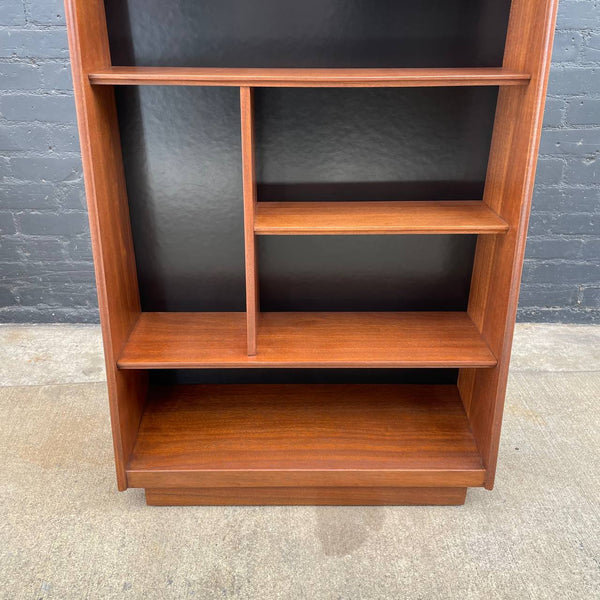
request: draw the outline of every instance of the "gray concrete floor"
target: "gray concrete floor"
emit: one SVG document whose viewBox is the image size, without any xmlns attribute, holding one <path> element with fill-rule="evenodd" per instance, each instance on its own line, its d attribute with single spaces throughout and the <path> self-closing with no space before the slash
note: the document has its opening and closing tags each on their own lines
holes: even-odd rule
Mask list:
<svg viewBox="0 0 600 600">
<path fill-rule="evenodd" d="M 224 507 L 146 508 L 142 491 L 116 492 L 99 329 L 93 326 L 0 326 L 0 597 L 6 599 L 215 598 L 284 599 L 452 599 L 477 598 L 600 599 L 600 471 L 598 457 L 600 410 L 600 327 L 525 324 L 518 326 L 507 398 L 496 490 L 471 490 L 464 507 Z"/>
</svg>

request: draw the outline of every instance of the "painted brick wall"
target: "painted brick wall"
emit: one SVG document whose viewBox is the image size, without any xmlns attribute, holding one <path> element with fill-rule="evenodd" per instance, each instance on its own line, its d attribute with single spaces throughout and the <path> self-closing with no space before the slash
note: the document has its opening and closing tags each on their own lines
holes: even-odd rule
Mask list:
<svg viewBox="0 0 600 600">
<path fill-rule="evenodd" d="M 95 322 L 98 316 L 69 65 L 62 0 L 0 0 L 0 321 L 35 322 Z M 600 0 L 561 0 L 534 200 L 521 296 L 519 319 L 533 321 L 600 322 Z"/>
</svg>

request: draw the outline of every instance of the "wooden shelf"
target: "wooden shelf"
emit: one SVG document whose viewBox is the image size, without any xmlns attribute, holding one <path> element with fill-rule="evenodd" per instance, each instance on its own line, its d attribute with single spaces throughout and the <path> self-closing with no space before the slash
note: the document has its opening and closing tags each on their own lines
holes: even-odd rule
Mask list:
<svg viewBox="0 0 600 600">
<path fill-rule="evenodd" d="M 257 355 L 248 357 L 246 341 L 246 313 L 142 313 L 126 343 L 118 362 L 120 369 L 299 367 L 437 367 L 441 368 L 472 367 L 493 367 L 497 362 L 468 315 L 461 312 L 297 313 L 261 313 L 258 320 Z"/>
<path fill-rule="evenodd" d="M 128 484 L 133 487 L 164 488 L 318 486 L 482 486 L 485 472 L 456 386 L 349 385 L 204 385 L 153 388 L 145 407 L 133 452 L 127 470 Z"/>
<path fill-rule="evenodd" d="M 506 222 L 481 201 L 373 202 L 259 202 L 256 209 L 255 232 L 259 235 L 341 235 L 364 234 L 504 234 L 509 228 Z"/>
<path fill-rule="evenodd" d="M 234 68 L 172 67 L 113 67 L 88 73 L 89 81 L 94 85 L 170 85 L 193 86 L 241 86 L 264 87 L 421 87 L 444 86 L 487 86 L 526 85 L 530 79 L 530 74 L 502 68 L 432 68 L 370 69 Z"/>
</svg>

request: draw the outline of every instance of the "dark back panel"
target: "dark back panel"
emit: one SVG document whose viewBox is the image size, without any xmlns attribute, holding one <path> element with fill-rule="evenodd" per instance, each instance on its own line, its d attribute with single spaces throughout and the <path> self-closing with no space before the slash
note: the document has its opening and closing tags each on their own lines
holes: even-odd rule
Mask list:
<svg viewBox="0 0 600 600">
<path fill-rule="evenodd" d="M 510 0 L 430 0 L 426 1 L 372 0 L 107 0 L 114 64 L 128 64 L 166 66 L 297 67 L 410 67 L 501 66 Z M 119 51 L 133 38 L 133 53 L 125 56 Z"/>
<path fill-rule="evenodd" d="M 466 310 L 475 244 L 475 236 L 412 236 L 327 236 L 267 237 L 259 239 L 259 268 L 261 308 L 266 311 L 391 311 L 414 310 Z"/>
<path fill-rule="evenodd" d="M 496 87 L 441 87 L 435 88 L 371 89 L 256 89 L 257 174 L 260 201 L 319 200 L 325 201 L 482 199 L 497 96 Z"/>
<path fill-rule="evenodd" d="M 272 384 L 295 383 L 316 384 L 359 383 L 400 384 L 406 383 L 417 384 L 451 384 L 456 383 L 458 371 L 453 369 L 311 369 L 197 369 L 193 370 L 175 369 L 150 371 L 150 382 L 158 384 L 251 384 L 257 383 Z"/>
<path fill-rule="evenodd" d="M 144 311 L 245 311 L 243 217 L 240 155 L 239 90 L 232 88 L 142 87 L 116 89 L 125 168 L 142 306 Z"/>
<path fill-rule="evenodd" d="M 257 133 L 259 196 L 261 200 L 293 200 L 478 199 L 482 195 L 496 95 L 495 88 L 434 88 L 426 90 L 261 90 L 257 95 Z M 117 89 L 125 165 L 142 299 L 143 310 L 244 310 L 243 220 L 240 158 L 239 98 L 236 88 L 139 87 Z M 263 310 L 462 310 L 466 308 L 474 248 L 473 236 L 313 236 L 307 237 L 271 237 L 259 239 L 259 268 Z"/>
</svg>

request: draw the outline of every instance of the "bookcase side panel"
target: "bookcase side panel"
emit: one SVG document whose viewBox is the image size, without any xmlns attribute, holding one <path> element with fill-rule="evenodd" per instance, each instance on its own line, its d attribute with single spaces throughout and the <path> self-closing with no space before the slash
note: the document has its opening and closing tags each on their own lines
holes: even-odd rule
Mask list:
<svg viewBox="0 0 600 600">
<path fill-rule="evenodd" d="M 116 360 L 140 312 L 140 304 L 135 261 L 132 240 L 113 87 L 92 88 L 86 74 L 92 70 L 111 66 L 103 1 L 99 0 L 65 0 L 65 4 L 83 165 L 105 355 L 109 399 L 118 484 L 120 491 L 127 488 L 126 468 L 135 440 L 146 392 L 147 375 L 143 371 L 122 372 L 117 369 Z"/>
<path fill-rule="evenodd" d="M 484 201 L 509 224 L 510 229 L 505 236 L 480 236 L 476 251 L 469 308 L 470 315 L 498 360 L 498 366 L 488 370 L 462 370 L 459 376 L 459 388 L 487 471 L 486 488 L 493 488 L 512 342 L 536 164 L 543 114 L 544 101 L 550 64 L 557 0 L 513 0 L 503 67 L 531 72 L 532 79 L 526 88 L 502 88 L 499 94 L 484 196 Z"/>
</svg>

